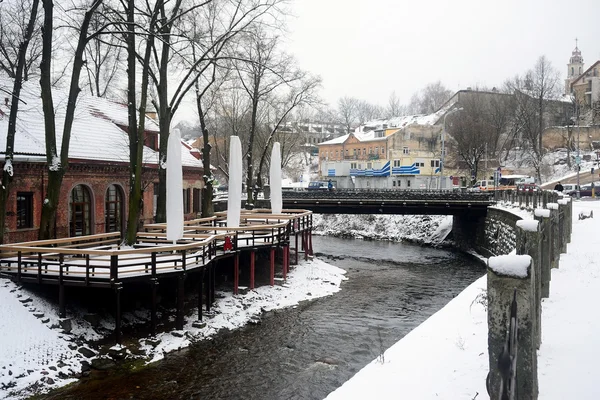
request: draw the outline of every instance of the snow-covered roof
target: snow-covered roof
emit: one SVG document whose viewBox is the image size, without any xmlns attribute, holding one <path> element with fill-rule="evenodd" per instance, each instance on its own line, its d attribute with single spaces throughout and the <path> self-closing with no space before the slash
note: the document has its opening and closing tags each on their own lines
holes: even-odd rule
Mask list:
<svg viewBox="0 0 600 400">
<path fill-rule="evenodd" d="M 108 162 L 129 163 L 128 135 L 124 130 L 128 125 L 128 106 L 105 99 L 91 96 L 81 93 L 78 98 L 72 130 L 69 152 L 69 159 L 91 160 Z M 16 159 L 20 156 L 39 157 L 41 161 L 45 161 L 45 129 L 39 85 L 37 81 L 24 82 L 20 97 L 19 113 L 17 117 L 14 153 Z M 0 74 L 0 87 L 4 98 L 0 103 L 0 154 L 5 153 L 10 107 L 10 94 L 13 85 L 12 80 Z M 54 107 L 56 111 L 56 134 L 57 144 L 60 150 L 68 92 L 61 89 L 53 89 Z M 182 151 L 182 165 L 192 167 L 202 167 L 202 161 L 197 159 L 184 147 Z M 143 159 L 145 163 L 158 164 L 158 152 L 145 146 Z M 158 123 L 150 118 L 146 118 L 145 126 L 147 131 L 159 133 Z"/>
<path fill-rule="evenodd" d="M 337 144 L 341 144 L 345 142 L 349 138 L 350 134 L 357 138 L 360 142 L 381 141 L 386 140 L 388 137 L 375 137 L 375 131 L 372 130 L 368 132 L 356 132 L 348 134 L 317 144 L 317 146 Z"/>
</svg>

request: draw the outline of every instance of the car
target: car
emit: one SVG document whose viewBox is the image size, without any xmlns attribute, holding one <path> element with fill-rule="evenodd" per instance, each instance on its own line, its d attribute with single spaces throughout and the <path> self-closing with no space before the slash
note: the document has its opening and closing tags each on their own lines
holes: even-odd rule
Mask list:
<svg viewBox="0 0 600 400">
<path fill-rule="evenodd" d="M 314 191 L 314 190 L 323 191 L 327 191 L 328 189 L 328 182 L 322 181 L 310 181 L 308 185 L 307 190 Z"/>
<path fill-rule="evenodd" d="M 563 184 L 563 193 L 569 193 L 577 190 L 578 186 L 577 184 Z"/>
<path fill-rule="evenodd" d="M 600 186 L 598 185 L 587 184 L 581 186 L 579 191 L 580 197 L 591 197 L 592 195 L 592 190 L 595 189 L 594 191 L 594 195 L 598 195 L 599 194 Z M 577 195 L 577 191 L 576 189 L 566 193 L 572 197 L 576 197 Z"/>
<path fill-rule="evenodd" d="M 520 183 L 518 184 L 517 185 L 517 190 L 521 191 L 530 192 L 536 192 L 541 190 L 539 186 L 535 183 Z"/>
</svg>

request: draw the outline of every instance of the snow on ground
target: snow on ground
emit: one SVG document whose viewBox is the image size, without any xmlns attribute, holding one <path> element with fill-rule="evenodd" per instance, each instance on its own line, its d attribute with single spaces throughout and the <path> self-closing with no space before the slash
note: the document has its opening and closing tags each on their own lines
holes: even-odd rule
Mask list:
<svg viewBox="0 0 600 400">
<path fill-rule="evenodd" d="M 404 215 L 377 215 L 315 214 L 313 218 L 313 232 L 319 235 L 342 236 L 351 236 L 357 238 L 364 238 L 395 241 L 411 241 L 421 243 L 437 243 L 442 240 L 452 220 L 452 216 L 444 216 L 432 215 L 426 216 Z"/>
<path fill-rule="evenodd" d="M 439 311 L 374 360 L 343 385 L 328 396 L 326 400 L 375 398 L 380 399 L 490 399 L 484 386 L 488 370 L 486 297 L 487 281 L 484 275 L 466 289 Z M 594 400 L 600 398 L 600 386 L 597 382 L 596 362 L 600 357 L 600 319 L 596 318 L 596 307 L 600 302 L 600 248 L 597 233 L 600 229 L 600 219 L 579 220 L 574 218 L 572 242 L 568 246 L 568 253 L 561 256 L 559 269 L 552 270 L 550 297 L 542 301 L 542 344 L 538 354 L 539 398 L 546 400 L 563 399 Z M 575 201 L 573 207 L 574 216 L 582 212 L 587 216 L 592 209 L 597 216 L 600 211 L 600 201 Z"/>
<path fill-rule="evenodd" d="M 71 382 L 81 369 L 81 361 L 91 361 L 80 352 L 81 345 L 102 338 L 83 317 L 85 310 L 75 310 L 70 316 L 71 333 L 65 333 L 57 314 L 57 305 L 49 303 L 32 291 L 22 288 L 7 279 L 0 279 L 0 335 L 2 342 L 0 349 L 0 399 L 26 397 L 38 391 L 46 391 Z M 189 316 L 184 330 L 162 333 L 151 339 L 140 339 L 140 345 L 149 362 L 160 360 L 164 353 L 187 346 L 193 341 L 211 337 L 222 329 L 234 329 L 253 321 L 258 321 L 262 313 L 270 310 L 296 306 L 301 301 L 330 295 L 340 290 L 341 281 L 346 279 L 344 270 L 316 259 L 301 264 L 291 270 L 286 281 L 280 285 L 260 287 L 245 294 L 235 296 L 231 293 L 218 293 L 213 309 L 204 319 L 205 324 L 194 324 L 194 316 Z M 103 319 L 100 323 L 104 332 L 110 332 L 114 326 L 114 321 Z M 127 320 L 136 320 L 136 316 L 127 314 Z M 147 313 L 140 312 L 136 321 L 141 321 L 142 315 Z"/>
</svg>

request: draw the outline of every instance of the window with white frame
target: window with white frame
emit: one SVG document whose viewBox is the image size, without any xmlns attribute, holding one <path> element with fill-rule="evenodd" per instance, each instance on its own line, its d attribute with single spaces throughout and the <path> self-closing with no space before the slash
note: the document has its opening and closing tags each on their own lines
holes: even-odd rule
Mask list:
<svg viewBox="0 0 600 400">
<path fill-rule="evenodd" d="M 410 154 L 410 151 L 408 147 L 403 147 L 403 154 L 406 155 Z"/>
</svg>

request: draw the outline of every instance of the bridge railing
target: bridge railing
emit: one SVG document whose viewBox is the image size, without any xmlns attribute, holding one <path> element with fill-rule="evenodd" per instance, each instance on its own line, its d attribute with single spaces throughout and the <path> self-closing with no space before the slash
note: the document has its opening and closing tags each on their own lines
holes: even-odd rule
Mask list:
<svg viewBox="0 0 600 400">
<path fill-rule="evenodd" d="M 494 198 L 492 192 L 466 192 L 454 190 L 435 190 L 423 189 L 413 190 L 407 189 L 403 190 L 395 189 L 337 189 L 329 191 L 311 191 L 283 192 L 283 199 L 356 199 L 358 198 L 367 200 L 371 199 L 404 200 L 441 200 L 490 201 Z"/>
</svg>

